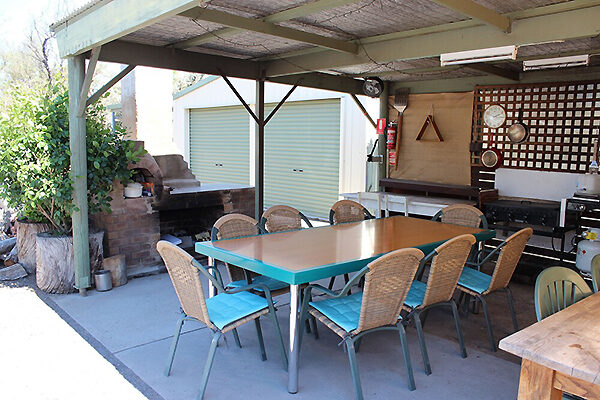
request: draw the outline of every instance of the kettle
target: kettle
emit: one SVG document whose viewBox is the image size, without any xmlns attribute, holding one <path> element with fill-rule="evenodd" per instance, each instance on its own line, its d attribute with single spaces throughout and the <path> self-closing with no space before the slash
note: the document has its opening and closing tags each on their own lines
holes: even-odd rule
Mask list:
<svg viewBox="0 0 600 400">
<path fill-rule="evenodd" d="M 600 175 L 595 173 L 586 173 L 578 176 L 576 193 L 579 194 L 595 195 L 600 194 Z"/>
</svg>

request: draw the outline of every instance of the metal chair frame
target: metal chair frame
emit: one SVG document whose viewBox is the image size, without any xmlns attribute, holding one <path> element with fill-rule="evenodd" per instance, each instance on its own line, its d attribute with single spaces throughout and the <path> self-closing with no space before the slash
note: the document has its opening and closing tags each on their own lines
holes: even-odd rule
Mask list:
<svg viewBox="0 0 600 400">
<path fill-rule="evenodd" d="M 287 354 L 271 295 L 269 288 L 267 286 L 259 284 L 252 284 L 234 289 L 224 289 L 220 272 L 216 267 L 204 267 L 190 256 L 191 266 L 205 277 L 222 293 L 233 294 L 246 291 L 252 292 L 252 290 L 261 289 L 265 296 L 268 306 L 268 311 L 267 315 L 271 318 L 277 335 L 279 339 L 279 344 L 284 370 L 287 370 L 288 365 Z M 213 336 L 205 364 L 201 380 L 201 390 L 196 399 L 203 399 L 214 359 L 219 339 L 225 332 L 213 325 L 212 327 L 207 325 L 213 333 Z M 175 334 L 172 339 L 166 367 L 164 373 L 167 377 L 170 375 L 179 339 L 184 322 L 192 320 L 205 323 L 196 318 L 189 316 L 183 311 L 176 324 Z M 259 319 L 260 315 L 254 319 L 260 350 L 261 361 L 266 361 L 266 353 Z M 231 323 L 234 324 L 250 316 L 247 316 Z M 209 270 L 214 271 L 214 276 Z M 240 347 L 238 338 L 237 342 Z M 231 331 L 235 331 L 235 327 Z"/>
<path fill-rule="evenodd" d="M 414 309 L 410 309 L 405 319 L 407 323 L 412 319 L 414 321 L 419 343 L 421 353 L 424 365 L 424 369 L 427 375 L 431 375 L 432 371 L 424 336 L 423 327 L 425 320 L 430 309 L 438 307 L 450 307 L 452 311 L 455 324 L 461 357 L 466 359 L 467 355 L 465 346 L 456 302 L 452 299 L 444 302 L 439 302 L 422 307 L 418 307 Z M 420 276 L 427 263 L 431 262 L 434 257 L 438 255 L 437 251 L 435 250 L 422 259 L 416 276 Z M 421 319 L 421 315 L 423 315 L 423 320 Z"/>
<path fill-rule="evenodd" d="M 478 304 L 481 304 L 487 329 L 488 335 L 491 345 L 491 351 L 497 352 L 497 346 L 493 332 L 493 328 L 485 297 L 490 294 L 501 290 L 505 292 L 514 330 L 515 333 L 519 330 L 516 315 L 513 296 L 508 284 L 502 288 L 490 288 L 483 293 L 478 293 L 461 286 L 460 283 L 456 286 L 461 292 L 459 298 L 459 304 L 464 303 L 464 313 L 468 316 L 470 300 L 472 296 Z M 472 266 L 478 270 L 493 257 L 504 249 L 512 237 L 516 237 L 521 231 L 518 231 L 502 242 L 481 260 L 477 262 L 466 261 L 467 267 Z M 496 260 L 496 268 L 498 268 L 498 264 Z M 489 282 L 491 287 L 493 282 Z"/>
<path fill-rule="evenodd" d="M 361 204 L 357 202 L 350 200 L 341 200 L 333 204 L 330 210 L 329 217 L 329 221 L 330 225 L 335 225 L 336 223 L 334 220 L 335 212 L 336 208 L 340 205 L 345 204 L 349 204 L 361 208 L 363 212 L 363 220 L 374 219 L 376 218 Z M 332 276 L 328 285 L 329 290 L 332 290 L 335 282 L 336 276 Z M 349 281 L 349 276 L 347 273 L 343 275 L 345 283 L 346 285 Z M 346 223 L 344 222 L 339 222 L 336 224 L 342 223 Z M 358 222 L 357 220 L 352 222 Z"/>
<path fill-rule="evenodd" d="M 340 344 L 344 344 L 348 355 L 353 381 L 354 388 L 357 400 L 363 400 L 362 386 L 360 380 L 356 357 L 362 339 L 365 335 L 379 331 L 388 330 L 398 331 L 400 338 L 405 368 L 407 372 L 408 386 L 411 391 L 416 389 L 412 365 L 404 326 L 405 320 L 399 316 L 398 323 L 394 325 L 382 326 L 363 331 L 355 335 L 349 334 L 345 336 Z M 351 287 L 359 282 L 369 270 L 369 266 L 365 266 L 353 276 L 340 292 L 337 293 L 318 284 L 311 284 L 304 289 L 304 293 L 300 316 L 300 324 L 307 320 L 309 312 L 309 303 L 311 300 L 313 290 L 326 294 L 334 298 L 338 298 L 346 296 L 350 293 Z M 299 348 L 301 348 L 303 336 L 300 329 L 299 340 Z"/>
</svg>

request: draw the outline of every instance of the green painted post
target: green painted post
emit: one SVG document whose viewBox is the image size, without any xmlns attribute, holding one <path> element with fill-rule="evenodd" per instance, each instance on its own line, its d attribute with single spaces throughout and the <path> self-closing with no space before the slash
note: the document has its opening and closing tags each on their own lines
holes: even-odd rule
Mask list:
<svg viewBox="0 0 600 400">
<path fill-rule="evenodd" d="M 383 189 L 380 185 L 380 179 L 387 177 L 387 168 L 386 145 L 386 136 L 384 132 L 384 135 L 380 135 L 377 150 L 377 154 L 382 156 L 383 163 L 378 164 L 378 170 L 377 183 L 375 186 L 379 188 L 379 191 L 383 191 Z M 385 81 L 383 90 L 379 99 L 379 117 L 388 119 L 389 115 L 388 107 L 389 89 L 389 83 Z"/>
<path fill-rule="evenodd" d="M 78 116 L 80 97 L 85 75 L 85 58 L 80 55 L 68 59 L 69 110 L 69 126 L 71 161 L 71 177 L 73 181 L 73 202 L 76 208 L 72 215 L 73 231 L 73 241 L 75 272 L 75 285 L 81 295 L 86 295 L 86 289 L 90 287 L 90 272 L 89 249 L 88 224 L 87 179 L 86 115 Z"/>
<path fill-rule="evenodd" d="M 264 121 L 265 117 L 264 106 L 264 87 L 265 83 L 263 79 L 256 80 L 256 113 L 259 123 L 256 124 L 255 147 L 255 219 L 259 220 L 263 212 L 264 200 L 264 139 L 265 125 Z"/>
</svg>

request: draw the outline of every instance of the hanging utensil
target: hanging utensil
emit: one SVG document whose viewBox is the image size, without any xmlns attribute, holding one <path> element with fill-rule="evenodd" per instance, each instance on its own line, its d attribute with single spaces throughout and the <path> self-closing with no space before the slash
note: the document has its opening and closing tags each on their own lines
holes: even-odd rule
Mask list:
<svg viewBox="0 0 600 400">
<path fill-rule="evenodd" d="M 502 165 L 503 158 L 501 153 L 494 145 L 494 138 L 493 134 L 490 134 L 490 144 L 488 148 L 482 153 L 481 158 L 481 163 L 486 167 L 491 169 L 495 169 Z"/>
<path fill-rule="evenodd" d="M 507 135 L 509 139 L 512 143 L 522 143 L 527 140 L 529 134 L 527 125 L 525 125 L 522 119 L 522 105 L 518 111 L 517 122 L 510 126 L 507 131 Z"/>
<path fill-rule="evenodd" d="M 394 106 L 398 112 L 397 127 L 396 144 L 395 151 L 396 157 L 395 170 L 397 170 L 399 163 L 398 161 L 399 147 L 402 134 L 403 114 L 408 104 L 409 90 L 408 88 L 402 88 L 395 92 L 394 102 Z"/>
</svg>

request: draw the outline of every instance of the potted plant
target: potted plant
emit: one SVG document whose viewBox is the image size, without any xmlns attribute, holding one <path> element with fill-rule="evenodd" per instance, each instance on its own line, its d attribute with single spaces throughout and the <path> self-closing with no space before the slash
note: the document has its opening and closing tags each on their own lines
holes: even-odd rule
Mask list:
<svg viewBox="0 0 600 400">
<path fill-rule="evenodd" d="M 74 275 L 71 214 L 74 209 L 72 198 L 73 192 L 70 171 L 70 157 L 68 119 L 68 93 L 63 82 L 47 88 L 24 90 L 20 88 L 13 89 L 12 98 L 4 115 L 0 116 L 0 137 L 2 144 L 0 151 L 0 197 L 5 199 L 10 206 L 19 209 L 22 224 L 41 223 L 46 233 L 37 233 L 36 241 L 36 279 L 39 287 L 47 292 L 62 293 L 73 291 Z M 90 215 L 96 212 L 110 212 L 110 194 L 114 180 L 129 181 L 131 174 L 127 166 L 139 158 L 141 151 L 135 149 L 134 143 L 125 139 L 125 130 L 117 125 L 114 130 L 106 123 L 104 107 L 97 103 L 87 108 L 87 116 L 88 202 Z M 102 232 L 90 232 L 90 254 L 92 273 L 100 267 L 102 259 Z"/>
</svg>

